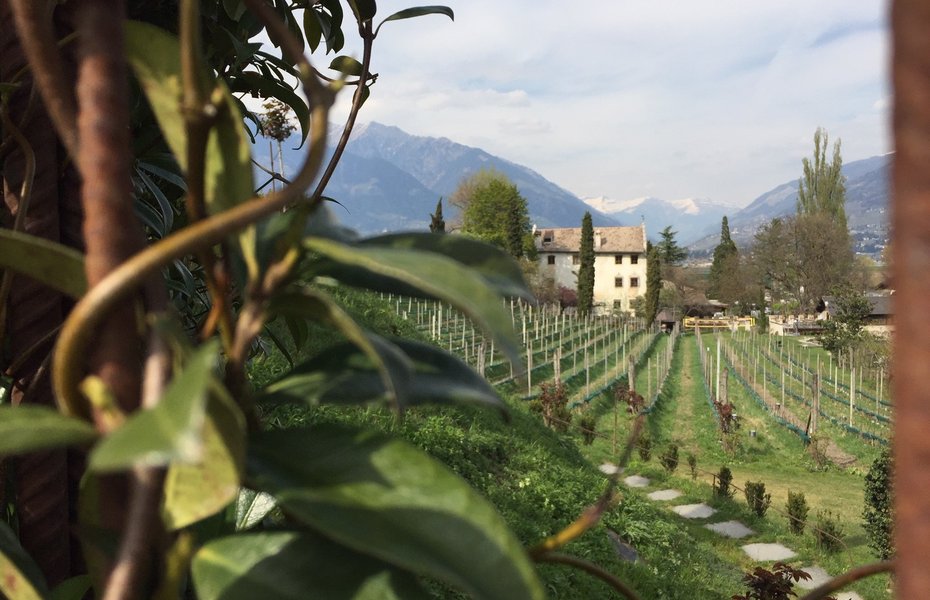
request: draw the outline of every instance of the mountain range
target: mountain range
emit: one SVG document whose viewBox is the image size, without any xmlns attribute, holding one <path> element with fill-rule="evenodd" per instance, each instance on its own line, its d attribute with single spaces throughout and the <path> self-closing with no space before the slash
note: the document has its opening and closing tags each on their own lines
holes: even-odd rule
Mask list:
<svg viewBox="0 0 930 600">
<path fill-rule="evenodd" d="M 703 198 L 668 200 L 648 197 L 621 201 L 604 197 L 581 199 L 531 169 L 481 150 L 441 138 L 411 135 L 395 127 L 373 122 L 356 127 L 325 194 L 339 202 L 333 213 L 344 224 L 365 234 L 402 230 L 426 230 L 439 198 L 448 198 L 463 179 L 483 168 L 493 168 L 510 178 L 527 200 L 531 220 L 538 227 L 578 227 L 585 211 L 591 211 L 595 226 L 636 225 L 644 221 L 650 238 L 656 239 L 660 230 L 667 226 L 678 232 L 677 239 L 697 257 L 708 255 L 718 242 L 721 217 L 728 216 L 732 236 L 739 246 L 749 246 L 758 227 L 771 219 L 795 213 L 798 181 L 794 180 L 775 187 L 741 209 Z M 891 158 L 890 154 L 851 162 L 842 167 L 847 179 L 847 211 L 850 227 L 859 252 L 877 254 L 887 239 L 888 180 Z M 299 141 L 296 134 L 282 144 L 285 175 L 293 175 L 305 152 L 297 148 Z M 269 143 L 259 137 L 252 154 L 268 165 Z M 447 202 L 442 203 L 447 224 L 454 221 L 457 210 Z M 334 146 L 340 131 L 335 127 L 330 147 Z"/>
</svg>

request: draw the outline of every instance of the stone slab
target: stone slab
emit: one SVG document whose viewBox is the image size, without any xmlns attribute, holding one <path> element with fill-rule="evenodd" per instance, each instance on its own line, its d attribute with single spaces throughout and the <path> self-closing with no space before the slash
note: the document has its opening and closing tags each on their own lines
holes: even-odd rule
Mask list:
<svg viewBox="0 0 930 600">
<path fill-rule="evenodd" d="M 623 480 L 625 485 L 629 487 L 638 488 L 646 487 L 650 484 L 650 480 L 648 478 L 637 475 L 632 475 L 627 477 Z"/>
<path fill-rule="evenodd" d="M 818 566 L 808 566 L 800 568 L 811 576 L 811 580 L 799 580 L 795 585 L 800 588 L 810 590 L 819 586 L 831 579 L 831 576 L 822 568 Z"/>
<path fill-rule="evenodd" d="M 672 489 L 666 489 L 664 490 L 660 490 L 649 493 L 647 496 L 650 500 L 657 501 L 664 501 L 676 499 L 682 495 L 682 492 Z"/>
<path fill-rule="evenodd" d="M 790 549 L 780 544 L 774 543 L 756 543 L 742 546 L 742 548 L 747 555 L 754 560 L 761 561 L 777 561 L 786 560 L 796 556 L 796 553 Z"/>
<path fill-rule="evenodd" d="M 857 593 L 853 591 L 843 591 L 834 593 L 833 596 L 839 600 L 863 600 L 863 598 Z"/>
<path fill-rule="evenodd" d="M 717 511 L 706 504 L 700 503 L 702 504 L 694 504 L 674 506 L 673 505 L 672 510 L 684 518 L 694 519 L 707 518 L 713 515 Z"/>
<path fill-rule="evenodd" d="M 604 473 L 608 475 L 613 475 L 622 470 L 618 466 L 611 463 L 605 463 L 599 466 L 599 470 Z"/>
<path fill-rule="evenodd" d="M 723 536 L 736 539 L 742 538 L 755 533 L 755 532 L 740 522 L 734 520 L 732 521 L 728 521 L 705 525 L 705 527 Z"/>
</svg>

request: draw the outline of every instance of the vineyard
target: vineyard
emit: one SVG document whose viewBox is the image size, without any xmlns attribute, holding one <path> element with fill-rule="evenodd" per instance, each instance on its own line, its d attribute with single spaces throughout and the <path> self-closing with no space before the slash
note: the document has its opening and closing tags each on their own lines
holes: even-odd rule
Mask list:
<svg viewBox="0 0 930 600">
<path fill-rule="evenodd" d="M 632 429 L 634 413 L 647 415 L 645 430 L 654 455 L 650 462 L 648 449 L 633 457 L 628 469 L 662 481 L 670 475 L 653 462 L 672 447 L 691 463 L 691 480 L 676 477 L 674 485 L 701 501 L 721 465 L 731 465 L 736 489 L 742 489 L 742 481 L 763 481 L 774 498 L 770 519 L 787 520 L 784 505 L 789 492 L 803 491 L 812 507 L 810 530 L 815 530 L 814 515 L 829 510 L 839 518 L 846 535 L 839 554 L 823 552 L 817 544 L 789 537 L 787 541 L 804 557 L 835 573 L 871 559 L 861 530 L 862 476 L 881 449 L 888 444 L 893 418 L 893 403 L 886 393 L 889 387 L 883 367 L 849 355 L 838 362 L 809 339 L 763 335 L 747 330 L 663 334 L 634 319 L 580 317 L 560 312 L 558 307 L 539 307 L 508 301 L 506 305 L 521 343 L 524 371 L 514 367 L 468 319 L 437 302 L 386 296 L 395 313 L 436 344 L 455 354 L 487 379 L 505 399 L 531 407 L 547 387 L 561 381 L 570 415 L 561 423 L 550 415 L 541 420 L 572 438 L 593 467 L 604 468 L 615 462 Z M 748 522 L 771 541 L 782 541 L 788 534 L 785 525 L 769 525 L 725 504 L 710 502 L 716 509 Z M 745 570 L 751 563 L 741 554 L 704 538 L 701 530 L 688 532 L 714 548 L 720 560 Z M 862 598 L 887 598 L 887 578 L 879 577 L 856 588 Z M 732 412 L 732 430 L 725 435 L 721 408 Z M 626 390 L 635 391 L 643 403 L 634 407 Z"/>
</svg>

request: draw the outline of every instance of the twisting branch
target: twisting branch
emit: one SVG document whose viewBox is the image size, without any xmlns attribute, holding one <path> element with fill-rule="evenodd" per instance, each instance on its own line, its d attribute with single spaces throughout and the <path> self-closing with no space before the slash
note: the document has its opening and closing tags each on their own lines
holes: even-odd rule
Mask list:
<svg viewBox="0 0 930 600">
<path fill-rule="evenodd" d="M 67 80 L 53 32 L 49 4 L 32 0 L 9 0 L 21 45 L 32 68 L 33 75 L 49 115 L 57 130 L 63 144 L 73 158 L 77 156 L 78 134 L 75 99 L 65 83 Z"/>
<path fill-rule="evenodd" d="M 604 492 L 595 504 L 585 509 L 577 519 L 561 531 L 547 538 L 530 549 L 529 554 L 535 560 L 540 560 L 549 553 L 565 545 L 580 536 L 595 525 L 613 500 L 614 494 L 620 475 L 628 462 L 633 451 L 645 418 L 645 414 L 640 414 L 635 420 L 623 452 L 619 458 L 616 471 L 611 477 Z"/>
<path fill-rule="evenodd" d="M 535 559 L 539 562 L 568 565 L 586 572 L 600 579 L 609 585 L 621 595 L 628 600 L 640 600 L 639 596 L 620 579 L 595 564 L 577 557 L 564 554 L 551 552 Z"/>
<path fill-rule="evenodd" d="M 833 592 L 841 590 L 850 584 L 861 579 L 877 574 L 894 571 L 895 567 L 895 561 L 883 561 L 857 567 L 845 573 L 830 580 L 806 594 L 799 600 L 820 600 L 826 597 Z"/>
</svg>

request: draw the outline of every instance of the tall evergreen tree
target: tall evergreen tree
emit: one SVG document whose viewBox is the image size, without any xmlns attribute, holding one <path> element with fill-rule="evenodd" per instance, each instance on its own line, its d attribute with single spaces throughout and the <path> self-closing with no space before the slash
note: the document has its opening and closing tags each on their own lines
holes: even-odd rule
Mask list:
<svg viewBox="0 0 930 600">
<path fill-rule="evenodd" d="M 725 280 L 736 276 L 735 269 L 738 265 L 738 250 L 730 235 L 728 219 L 725 215 L 722 220 L 720 241 L 714 250 L 712 263 L 709 275 L 708 295 L 713 298 L 729 301 L 734 298 L 723 298 L 724 294 L 729 296 L 734 286 L 725 286 Z"/>
<path fill-rule="evenodd" d="M 845 229 L 847 225 L 845 210 L 846 193 L 845 177 L 842 173 L 841 140 L 834 142 L 832 161 L 828 163 L 826 159 L 826 152 L 828 144 L 828 133 L 819 127 L 814 134 L 814 151 L 813 160 L 802 159 L 803 173 L 799 183 L 797 209 L 798 215 L 823 214 L 830 215 L 835 223 Z"/>
<path fill-rule="evenodd" d="M 527 209 L 525 200 L 521 202 L 512 200 L 506 204 L 506 211 L 504 217 L 504 246 L 508 253 L 515 258 L 520 258 L 524 256 L 524 240 L 528 223 Z M 522 200 L 522 196 L 518 197 Z"/>
<path fill-rule="evenodd" d="M 657 252 L 660 260 L 666 265 L 678 265 L 687 258 L 688 254 L 687 250 L 679 246 L 675 238 L 677 232 L 671 230 L 671 226 L 667 226 L 660 232 L 661 240 L 657 246 Z"/>
<path fill-rule="evenodd" d="M 647 241 L 647 264 L 646 287 L 644 317 L 647 324 L 651 324 L 655 319 L 658 312 L 659 304 L 659 297 L 662 285 L 661 278 L 661 262 L 657 248 Z"/>
<path fill-rule="evenodd" d="M 578 311 L 583 315 L 587 315 L 593 309 L 593 298 L 595 274 L 594 267 L 595 256 L 594 249 L 594 233 L 592 219 L 590 213 L 586 212 L 582 221 L 580 247 L 580 262 L 577 285 L 578 295 Z"/>
<path fill-rule="evenodd" d="M 434 233 L 445 233 L 445 222 L 443 218 L 442 205 L 442 197 L 440 197 L 437 203 L 435 213 L 431 214 L 430 231 Z"/>
</svg>

